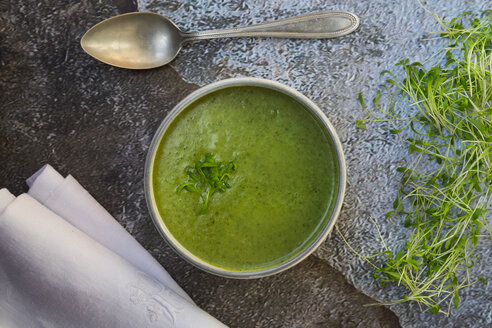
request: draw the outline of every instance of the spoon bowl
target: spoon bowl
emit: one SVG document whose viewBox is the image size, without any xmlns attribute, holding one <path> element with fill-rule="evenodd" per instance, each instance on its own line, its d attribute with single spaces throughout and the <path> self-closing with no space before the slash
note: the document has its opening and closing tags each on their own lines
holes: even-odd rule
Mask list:
<svg viewBox="0 0 492 328">
<path fill-rule="evenodd" d="M 81 40 L 81 45 L 84 51 L 102 62 L 119 67 L 133 69 L 147 69 L 162 66 L 173 60 L 180 51 L 184 39 L 181 31 L 170 19 L 155 13 L 145 12 L 143 13 L 132 13 L 116 16 L 100 22 L 85 33 Z"/>
<path fill-rule="evenodd" d="M 325 11 L 305 15 L 297 16 L 266 23 L 236 28 L 194 32 L 189 33 L 183 32 L 168 18 L 158 14 L 149 12 L 137 12 L 120 15 L 105 20 L 97 24 L 87 31 L 81 40 L 81 46 L 88 54 L 101 61 L 114 66 L 131 69 L 148 69 L 158 67 L 166 64 L 173 60 L 180 51 L 183 44 L 190 41 L 224 37 L 266 37 L 289 38 L 330 38 L 342 36 L 351 33 L 359 27 L 359 20 L 357 16 L 351 13 L 343 11 Z"/>
</svg>

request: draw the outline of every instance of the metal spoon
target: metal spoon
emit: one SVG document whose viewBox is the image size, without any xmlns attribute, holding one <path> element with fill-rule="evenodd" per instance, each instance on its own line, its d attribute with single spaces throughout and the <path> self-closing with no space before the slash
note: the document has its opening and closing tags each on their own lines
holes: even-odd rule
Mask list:
<svg viewBox="0 0 492 328">
<path fill-rule="evenodd" d="M 331 38 L 346 35 L 357 29 L 359 25 L 359 18 L 352 13 L 341 11 L 324 11 L 246 27 L 187 33 L 182 31 L 168 18 L 158 14 L 149 12 L 139 12 L 124 14 L 107 19 L 97 24 L 87 31 L 81 40 L 81 46 L 88 54 L 105 63 L 119 67 L 133 69 L 146 69 L 158 67 L 167 64 L 175 58 L 185 43 L 199 40 L 226 37 L 267 37 L 290 38 Z"/>
</svg>

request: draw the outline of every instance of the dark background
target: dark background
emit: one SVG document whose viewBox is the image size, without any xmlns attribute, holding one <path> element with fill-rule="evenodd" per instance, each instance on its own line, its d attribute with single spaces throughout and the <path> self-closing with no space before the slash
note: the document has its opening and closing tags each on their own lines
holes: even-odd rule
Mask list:
<svg viewBox="0 0 492 328">
<path fill-rule="evenodd" d="M 112 67 L 94 60 L 84 53 L 78 43 L 84 32 L 97 22 L 116 14 L 136 10 L 136 3 L 130 0 L 101 1 L 41 1 L 0 1 L 0 187 L 7 187 L 14 195 L 27 191 L 24 181 L 45 163 L 49 163 L 64 175 L 71 174 L 147 249 L 155 256 L 198 305 L 231 327 L 399 327 L 398 321 L 393 313 L 383 307 L 364 307 L 373 301 L 348 284 L 343 276 L 324 262 L 312 256 L 292 269 L 271 277 L 244 281 L 221 278 L 200 271 L 179 258 L 160 237 L 152 223 L 145 204 L 143 188 L 143 170 L 146 153 L 155 130 L 170 109 L 198 86 L 185 83 L 175 71 L 169 67 L 143 71 L 132 71 Z"/>
</svg>

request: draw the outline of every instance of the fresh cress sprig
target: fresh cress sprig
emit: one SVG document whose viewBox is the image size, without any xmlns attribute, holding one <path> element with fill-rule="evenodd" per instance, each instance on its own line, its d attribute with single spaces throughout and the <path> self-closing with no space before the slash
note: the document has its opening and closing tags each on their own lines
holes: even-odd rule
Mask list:
<svg viewBox="0 0 492 328">
<path fill-rule="evenodd" d="M 194 166 L 186 167 L 187 181 L 181 184 L 176 188 L 176 192 L 179 193 L 183 190 L 199 193 L 202 204 L 200 211 L 200 214 L 204 214 L 208 207 L 210 198 L 216 191 L 223 192 L 228 188 L 232 188 L 229 183 L 230 174 L 236 172 L 237 166 L 234 161 L 229 161 L 226 165 L 216 161 L 213 155 L 209 154 L 206 154 L 203 159 L 196 162 Z"/>
<path fill-rule="evenodd" d="M 393 216 L 401 218 L 404 226 L 413 230 L 411 236 L 402 249 L 392 250 L 382 241 L 386 251 L 364 258 L 369 261 L 376 255 L 385 256 L 385 265 L 378 266 L 370 262 L 376 268 L 372 275 L 384 285 L 390 281 L 405 286 L 409 293 L 402 299 L 387 303 L 392 304 L 411 301 L 418 302 L 422 310 L 427 309 L 431 312 L 449 314 L 453 305 L 456 309 L 460 302 L 460 290 L 484 278 L 472 277 L 470 269 L 481 261 L 474 252 L 480 237 L 492 237 L 486 218 L 492 194 L 492 11 L 486 11 L 481 19 L 475 19 L 468 28 L 464 26 L 463 18 L 468 12 L 448 22 L 434 16 L 444 29 L 439 35 L 450 40 L 450 47 L 443 50 L 445 64 L 427 69 L 420 63 L 403 60 L 396 65 L 404 71 L 405 78 L 401 79 L 389 71 L 382 72 L 388 76 L 384 93 L 389 97 L 385 106 L 380 106 L 380 90 L 373 101 L 376 111 L 371 111 L 365 105 L 361 94 L 359 98 L 362 108 L 371 117 L 357 122 L 357 127 L 364 129 L 367 122 L 389 122 L 395 127 L 390 132 L 394 134 L 410 129 L 411 137 L 406 140 L 410 153 L 415 154 L 415 159 L 410 165 L 396 169 L 401 173 L 397 197 L 393 204 L 393 210 L 386 214 L 386 218 Z"/>
</svg>

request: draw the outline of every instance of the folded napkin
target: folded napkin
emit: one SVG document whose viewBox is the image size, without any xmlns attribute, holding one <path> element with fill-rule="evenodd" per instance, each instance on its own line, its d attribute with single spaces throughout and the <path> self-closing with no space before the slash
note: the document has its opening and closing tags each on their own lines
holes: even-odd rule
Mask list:
<svg viewBox="0 0 492 328">
<path fill-rule="evenodd" d="M 160 281 L 179 295 L 192 302 L 189 297 L 153 257 L 95 200 L 71 175 L 64 178 L 50 165 L 46 165 L 28 179 L 27 183 L 30 188 L 28 194 L 74 226 L 131 263 L 138 269 L 145 272 L 154 278 Z"/>
<path fill-rule="evenodd" d="M 85 327 L 226 327 L 192 303 L 189 297 L 168 274 L 88 193 L 73 177 L 62 178 L 51 166 L 45 166 L 27 181 L 30 186 L 29 193 L 15 197 L 5 189 L 0 189 L 0 328 L 19 327 Z"/>
</svg>

